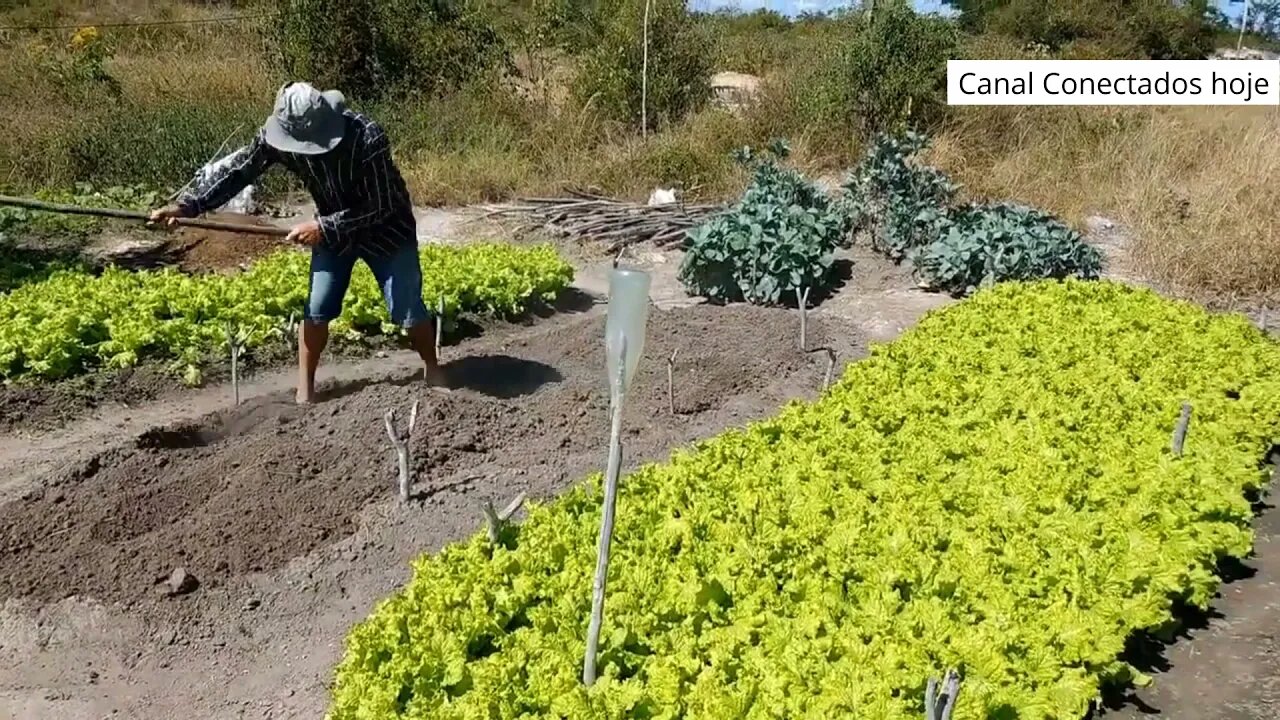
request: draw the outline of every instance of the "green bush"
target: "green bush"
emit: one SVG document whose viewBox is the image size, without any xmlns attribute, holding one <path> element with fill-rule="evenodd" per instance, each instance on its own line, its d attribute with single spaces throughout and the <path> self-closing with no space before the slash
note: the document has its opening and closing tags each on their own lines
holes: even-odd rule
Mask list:
<svg viewBox="0 0 1280 720">
<path fill-rule="evenodd" d="M 844 20 L 850 31 L 812 91 L 820 95 L 828 115 L 827 122 L 838 122 L 857 129 L 865 136 L 895 128 L 905 122 L 915 125 L 926 125 L 937 119 L 945 109 L 946 63 L 958 50 L 958 35 L 951 22 L 937 17 L 917 14 L 906 2 L 878 3 L 869 22 L 855 16 Z"/>
<path fill-rule="evenodd" d="M 280 62 L 290 77 L 337 89 L 355 98 L 374 99 L 393 94 L 416 93 L 435 95 L 446 93 L 507 62 L 506 51 L 496 31 L 478 14 L 451 0 L 277 0 L 278 20 L 272 25 Z"/>
<path fill-rule="evenodd" d="M 1026 42 L 1043 44 L 1052 50 L 1058 50 L 1074 43 L 1086 42 L 1106 49 L 1105 55 L 1112 57 L 1142 57 L 1154 59 L 1201 59 L 1214 50 L 1214 21 L 1208 0 L 1191 0 L 1187 2 L 1170 2 L 1166 0 L 954 0 L 951 4 L 959 8 L 961 23 L 973 32 L 989 32 L 1014 37 Z"/>
<path fill-rule="evenodd" d="M 914 161 L 914 157 L 928 147 L 928 136 L 910 131 L 901 135 L 881 134 L 871 145 L 844 185 L 843 203 L 853 229 L 868 232 L 873 247 L 896 261 L 904 259 L 910 251 L 934 241 L 938 236 L 948 208 L 958 189 L 941 170 Z"/>
<path fill-rule="evenodd" d="M 1101 269 L 1101 256 L 1097 249 L 1086 244 L 1081 235 L 1047 213 L 1034 208 L 1008 203 L 967 205 L 950 211 L 939 238 L 919 250 L 914 262 L 918 275 L 931 287 L 957 294 L 969 294 L 979 288 L 1003 281 L 1074 277 L 1096 279 Z"/>
<path fill-rule="evenodd" d="M 710 38 L 702 26 L 694 22 L 682 0 L 653 0 L 650 9 L 648 41 L 647 117 L 651 128 L 657 127 L 661 120 L 675 121 L 701 106 L 710 95 L 709 79 L 712 72 Z M 641 120 L 644 3 L 627 2 L 617 5 L 603 22 L 603 34 L 584 57 L 573 90 L 581 102 L 590 104 L 612 119 L 632 123 Z"/>
<path fill-rule="evenodd" d="M 757 160 L 749 149 L 740 150 L 740 161 L 754 164 L 754 178 L 737 205 L 688 233 L 688 250 L 678 275 L 688 291 L 718 302 L 746 301 L 757 304 L 773 304 L 791 300 L 796 290 L 810 288 L 823 289 L 830 284 L 835 249 L 846 235 L 846 216 L 822 191 L 794 170 L 777 164 L 786 153 L 785 145 L 777 143 L 770 156 Z"/>
<path fill-rule="evenodd" d="M 919 277 L 930 287 L 960 295 L 1000 281 L 1066 277 L 1097 278 L 1102 258 L 1079 234 L 1042 210 L 1010 203 L 953 205 L 958 189 L 942 171 L 919 162 L 915 157 L 928 146 L 928 136 L 910 131 L 900 135 L 879 135 L 846 181 L 840 205 L 848 217 L 850 229 L 868 234 L 872 247 L 897 261 L 911 260 Z"/>
</svg>

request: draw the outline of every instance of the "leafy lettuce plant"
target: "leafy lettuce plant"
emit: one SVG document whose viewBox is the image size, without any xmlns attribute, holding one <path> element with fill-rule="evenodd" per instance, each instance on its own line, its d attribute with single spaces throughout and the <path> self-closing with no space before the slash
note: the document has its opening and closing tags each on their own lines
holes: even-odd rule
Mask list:
<svg viewBox="0 0 1280 720">
<path fill-rule="evenodd" d="M 686 254 L 678 276 L 689 292 L 719 302 L 745 301 L 756 304 L 776 304 L 793 297 L 796 289 L 824 288 L 830 285 L 835 251 L 846 234 L 847 218 L 825 194 L 796 171 L 779 163 L 787 154 L 786 144 L 777 141 L 763 158 L 747 147 L 737 152 L 738 161 L 753 168 L 753 180 L 736 205 L 688 233 Z"/>
<path fill-rule="evenodd" d="M 111 267 L 98 276 L 81 271 L 61 271 L 0 296 L 0 380 L 7 382 L 53 380 L 94 370 L 130 367 L 146 359 L 167 360 L 190 382 L 199 381 L 199 366 L 211 356 L 225 356 L 227 323 L 247 333 L 246 348 L 255 347 L 278 335 L 282 324 L 302 313 L 307 291 L 308 257 L 303 253 L 284 249 L 256 263 L 246 272 L 234 275 L 187 275 L 171 270 L 133 272 Z M 458 247 L 431 245 L 421 248 L 424 299 L 433 311 L 443 302 L 446 318 L 464 312 L 503 316 L 516 314 L 535 302 L 551 300 L 573 280 L 573 268 L 548 245 L 520 247 L 504 243 L 477 243 Z M 334 323 L 333 332 L 349 338 L 400 332 L 387 317 L 380 290 L 367 268 L 360 266 L 353 278 L 342 316 Z"/>
<path fill-rule="evenodd" d="M 1149 682 L 1120 657 L 1131 634 L 1166 626 L 1178 601 L 1207 608 L 1219 583 L 1214 571 L 1219 558 L 1250 552 L 1252 510 L 1244 494 L 1267 482 L 1259 460 L 1280 434 L 1280 349 L 1241 316 L 1222 316 L 1119 284 L 1071 280 L 1003 283 L 931 315 L 894 343 L 877 347 L 815 403 L 794 403 L 773 418 L 735 429 L 629 474 L 619 496 L 598 680 L 589 690 L 580 681 L 602 495 L 599 473 L 552 502 L 536 506 L 494 546 L 481 533 L 416 561 L 412 580 L 351 631 L 336 676 L 328 720 L 514 720 L 518 718 L 859 718 L 921 720 L 927 679 L 955 667 L 965 676 L 954 715 L 957 720 L 1005 717 L 1040 720 L 1083 717 L 1103 686 Z M 1168 440 L 1184 399 L 1193 403 L 1196 418 L 1182 456 L 1172 454 Z"/>
</svg>

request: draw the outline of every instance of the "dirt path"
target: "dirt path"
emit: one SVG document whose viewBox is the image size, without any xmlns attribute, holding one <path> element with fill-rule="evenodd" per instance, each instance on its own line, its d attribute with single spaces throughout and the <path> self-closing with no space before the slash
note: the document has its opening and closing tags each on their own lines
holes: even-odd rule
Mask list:
<svg viewBox="0 0 1280 720">
<path fill-rule="evenodd" d="M 1156 678 L 1153 687 L 1130 693 L 1111 710 L 1098 715 L 1103 720 L 1137 720 L 1154 716 L 1171 720 L 1273 720 L 1280 717 L 1280 510 L 1269 506 L 1256 520 L 1255 555 L 1239 567 L 1231 566 L 1232 580 L 1221 588 L 1219 597 L 1206 617 L 1194 617 L 1186 631 L 1169 647 L 1153 647 L 1140 667 Z"/>
</svg>

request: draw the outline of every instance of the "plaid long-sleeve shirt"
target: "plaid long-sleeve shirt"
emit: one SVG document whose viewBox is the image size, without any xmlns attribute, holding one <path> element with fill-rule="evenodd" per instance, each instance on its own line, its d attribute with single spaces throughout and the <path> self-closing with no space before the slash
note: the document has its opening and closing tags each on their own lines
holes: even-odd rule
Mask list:
<svg viewBox="0 0 1280 720">
<path fill-rule="evenodd" d="M 278 163 L 291 171 L 303 181 L 314 200 L 325 246 L 340 253 L 355 253 L 365 256 L 388 256 L 408 244 L 416 244 L 416 224 L 405 182 L 392 160 L 389 141 L 380 125 L 359 113 L 345 111 L 346 133 L 340 144 L 331 151 L 320 155 L 289 153 L 272 148 L 260 134 L 247 146 L 238 151 L 240 158 L 215 182 L 201 193 L 184 195 L 177 203 L 185 215 L 193 216 L 217 209 L 228 202 L 272 165 Z"/>
</svg>

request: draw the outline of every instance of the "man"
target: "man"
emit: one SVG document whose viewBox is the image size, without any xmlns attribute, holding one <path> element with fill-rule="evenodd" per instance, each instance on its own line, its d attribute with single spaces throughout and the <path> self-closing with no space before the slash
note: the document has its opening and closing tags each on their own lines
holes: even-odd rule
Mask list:
<svg viewBox="0 0 1280 720">
<path fill-rule="evenodd" d="M 177 218 L 193 217 L 220 207 L 253 182 L 270 166 L 278 163 L 296 174 L 305 184 L 316 205 L 317 217 L 292 228 L 287 239 L 311 247 L 309 292 L 299 339 L 297 402 L 310 404 L 315 398 L 315 376 L 321 353 L 327 344 L 329 323 L 340 315 L 356 259 L 366 262 L 381 288 L 392 321 L 405 328 L 424 365 L 424 375 L 431 385 L 443 384 L 434 346 L 435 322 L 423 302 L 421 269 L 417 246 L 415 221 L 407 188 L 391 157 L 388 138 L 381 127 L 364 115 L 345 109 L 343 96 L 337 91 L 320 92 L 307 83 L 297 82 L 281 87 L 272 114 L 252 142 L 237 152 L 240 156 L 222 177 L 202 192 L 184 195 L 176 204 L 153 212 L 150 220 L 173 225 Z"/>
</svg>

